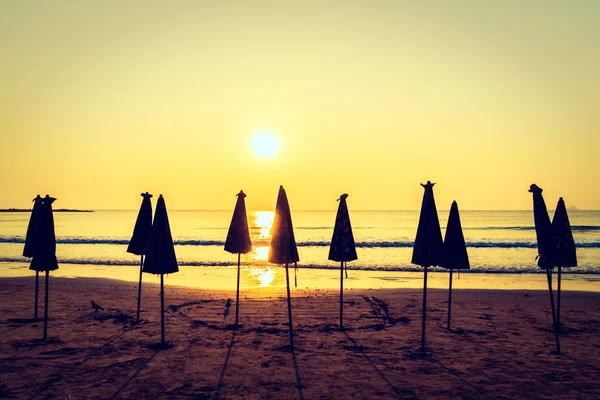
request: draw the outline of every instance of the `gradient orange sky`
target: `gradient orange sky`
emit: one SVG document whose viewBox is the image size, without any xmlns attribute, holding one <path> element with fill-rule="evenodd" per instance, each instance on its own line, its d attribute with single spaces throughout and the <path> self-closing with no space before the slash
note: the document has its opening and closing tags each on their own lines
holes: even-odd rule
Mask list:
<svg viewBox="0 0 600 400">
<path fill-rule="evenodd" d="M 244 189 L 250 209 L 274 209 L 279 184 L 286 188 L 292 209 L 336 209 L 338 195 L 347 191 L 351 209 L 419 209 L 422 193 L 420 182 L 435 180 L 438 208 L 447 209 L 455 198 L 462 209 L 531 209 L 530 183 L 542 186 L 550 209 L 560 196 L 579 209 L 600 209 L 600 2 L 427 1 L 409 5 L 399 1 L 276 2 L 244 1 L 7 1 L 0 3 L 0 207 L 29 207 L 35 193 L 58 196 L 56 207 L 107 209 L 137 209 L 142 191 L 164 194 L 169 209 L 232 209 L 237 191 Z M 250 149 L 251 138 L 260 131 L 272 131 L 281 141 L 281 152 L 271 160 L 260 160 Z"/>
</svg>

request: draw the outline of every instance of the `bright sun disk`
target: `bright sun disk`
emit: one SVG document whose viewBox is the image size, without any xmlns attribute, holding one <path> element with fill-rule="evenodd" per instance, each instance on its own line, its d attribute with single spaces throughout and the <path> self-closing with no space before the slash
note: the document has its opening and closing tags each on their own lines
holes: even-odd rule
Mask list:
<svg viewBox="0 0 600 400">
<path fill-rule="evenodd" d="M 257 133 L 254 137 L 251 144 L 253 152 L 260 158 L 269 159 L 273 158 L 279 150 L 280 145 L 278 140 L 276 136 L 270 133 Z"/>
</svg>

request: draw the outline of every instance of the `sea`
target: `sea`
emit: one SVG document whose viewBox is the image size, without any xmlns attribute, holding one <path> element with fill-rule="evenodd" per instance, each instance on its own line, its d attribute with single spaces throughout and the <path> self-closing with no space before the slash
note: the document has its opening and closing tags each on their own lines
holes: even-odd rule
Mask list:
<svg viewBox="0 0 600 400">
<path fill-rule="evenodd" d="M 516 274 L 540 272 L 536 264 L 537 247 L 532 211 L 461 211 L 461 220 L 471 265 L 470 273 Z M 59 265 L 139 267 L 140 257 L 126 252 L 132 234 L 138 210 L 98 210 L 93 212 L 54 213 Z M 359 259 L 348 263 L 348 270 L 393 271 L 422 271 L 421 267 L 411 264 L 412 248 L 418 224 L 419 211 L 351 211 L 350 216 Z M 237 257 L 224 251 L 223 247 L 233 211 L 189 211 L 173 210 L 168 213 L 179 266 L 201 269 L 207 267 L 225 267 L 237 265 Z M 339 263 L 328 260 L 329 247 L 336 215 L 335 211 L 292 211 L 294 230 L 300 257 L 299 268 L 325 269 L 339 269 Z M 570 274 L 600 274 L 600 211 L 576 211 L 568 212 L 577 248 L 578 266 L 564 271 Z M 25 269 L 29 261 L 21 255 L 30 214 L 25 212 L 0 213 L 0 276 L 7 276 L 7 269 Z M 274 211 L 265 210 L 255 211 L 248 210 L 248 215 L 253 251 L 241 257 L 244 265 L 259 269 L 272 267 L 267 260 Z M 441 209 L 439 216 L 443 235 L 449 212 Z"/>
</svg>

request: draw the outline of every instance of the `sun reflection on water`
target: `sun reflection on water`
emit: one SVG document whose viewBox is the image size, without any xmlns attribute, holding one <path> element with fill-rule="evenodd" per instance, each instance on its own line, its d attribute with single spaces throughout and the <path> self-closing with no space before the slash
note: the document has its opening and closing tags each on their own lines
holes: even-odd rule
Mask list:
<svg viewBox="0 0 600 400">
<path fill-rule="evenodd" d="M 264 239 L 271 238 L 271 230 L 273 225 L 274 219 L 274 212 L 270 211 L 258 211 L 254 213 L 254 217 L 252 222 L 255 227 L 258 228 L 259 233 L 258 237 Z"/>
<path fill-rule="evenodd" d="M 274 212 L 270 211 L 257 211 L 250 214 L 250 229 L 252 233 L 253 250 L 250 256 L 255 263 L 249 270 L 252 281 L 260 287 L 267 287 L 277 283 L 277 271 L 273 268 L 266 266 L 261 266 L 268 260 L 269 246 L 274 219 Z"/>
</svg>

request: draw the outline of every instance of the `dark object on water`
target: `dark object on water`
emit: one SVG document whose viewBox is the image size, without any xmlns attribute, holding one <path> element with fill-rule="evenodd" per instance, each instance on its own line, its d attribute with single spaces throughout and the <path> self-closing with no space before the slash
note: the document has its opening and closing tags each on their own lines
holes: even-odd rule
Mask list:
<svg viewBox="0 0 600 400">
<path fill-rule="evenodd" d="M 231 299 L 227 299 L 227 301 L 225 306 L 228 310 L 231 306 Z"/>
<path fill-rule="evenodd" d="M 33 205 L 26 235 L 25 243 L 23 251 L 23 256 L 31 258 L 33 255 L 35 243 L 36 228 L 38 224 L 40 208 L 42 204 L 42 197 L 38 194 L 33 200 Z M 39 271 L 36 271 L 35 286 L 34 313 L 34 319 L 38 319 L 39 277 Z"/>
<path fill-rule="evenodd" d="M 104 310 L 104 308 L 98 304 L 96 303 L 92 300 L 91 301 L 91 305 L 94 310 L 96 310 L 93 312 L 97 312 L 99 310 Z"/>
<path fill-rule="evenodd" d="M 161 313 L 161 345 L 165 346 L 164 319 L 164 274 L 166 274 L 178 272 L 178 266 L 175 252 L 164 198 L 161 193 L 159 197 L 157 204 L 145 261 L 144 260 L 143 272 L 160 275 Z"/>
<path fill-rule="evenodd" d="M 453 201 L 450 212 L 443 245 L 443 258 L 440 266 L 450 269 L 449 280 L 449 289 L 448 312 L 447 329 L 450 329 L 451 319 L 452 297 L 452 287 L 453 269 L 470 269 L 470 265 L 462 228 L 460 218 L 457 202 Z"/>
<path fill-rule="evenodd" d="M 45 272 L 45 303 L 43 340 L 47 338 L 49 292 L 49 272 L 58 269 L 58 265 L 56 257 L 56 243 L 53 214 L 52 209 L 52 204 L 56 199 L 46 195 L 41 201 L 35 232 L 33 256 L 29 269 L 39 272 Z"/>
<path fill-rule="evenodd" d="M 286 274 L 288 309 L 289 328 L 290 338 L 290 348 L 294 349 L 293 340 L 293 326 L 289 276 L 288 267 L 290 263 L 295 263 L 296 270 L 299 258 L 294 235 L 290 209 L 284 186 L 280 186 L 277 200 L 269 252 L 268 257 L 268 261 L 275 264 L 285 264 Z"/>
<path fill-rule="evenodd" d="M 553 320 L 557 353 L 560 354 L 559 328 L 557 324 L 557 320 L 554 303 L 554 298 L 552 288 L 552 269 L 554 266 L 554 246 L 552 234 L 552 228 L 544 199 L 542 195 L 543 190 L 535 184 L 531 184 L 529 191 L 533 196 L 534 221 L 538 246 L 538 251 L 537 262 L 539 267 L 546 270 L 550 302 Z"/>
<path fill-rule="evenodd" d="M 240 284 L 241 254 L 249 253 L 252 249 L 252 245 L 249 232 L 245 202 L 246 194 L 241 190 L 237 195 L 237 199 L 225 244 L 224 250 L 238 255 L 237 285 L 236 292 L 236 311 L 235 326 L 238 327 L 239 317 L 239 292 Z"/>
<path fill-rule="evenodd" d="M 338 200 L 339 204 L 329 253 L 329 260 L 340 262 L 340 329 L 343 329 L 343 288 L 344 270 L 345 262 L 347 267 L 347 262 L 358 259 L 346 200 L 349 194 L 342 194 Z M 346 279 L 347 277 L 347 269 L 346 271 Z"/>
<path fill-rule="evenodd" d="M 442 260 L 443 248 L 443 243 L 439 221 L 433 193 L 433 187 L 435 183 L 428 182 L 420 185 L 424 187 L 424 192 L 417 233 L 414 245 L 412 259 L 412 263 L 422 266 L 424 270 L 423 300 L 422 319 L 422 333 L 421 350 L 425 351 L 425 338 L 427 291 L 427 267 L 440 265 Z"/>
<path fill-rule="evenodd" d="M 137 313 L 137 323 L 140 319 L 141 298 L 142 290 L 142 276 L 144 261 L 144 255 L 146 252 L 148 247 L 152 225 L 152 208 L 151 201 L 152 195 L 147 192 L 140 194 L 143 198 L 134 229 L 133 235 L 128 246 L 127 252 L 140 255 L 140 266 L 138 292 Z"/>
<path fill-rule="evenodd" d="M 577 260 L 576 249 L 567 212 L 563 198 L 561 197 L 558 202 L 552 222 L 552 230 L 553 242 L 555 246 L 554 251 L 554 262 L 558 269 L 557 299 L 556 322 L 560 330 L 561 287 L 561 282 L 562 268 L 574 267 L 577 266 Z"/>
</svg>

